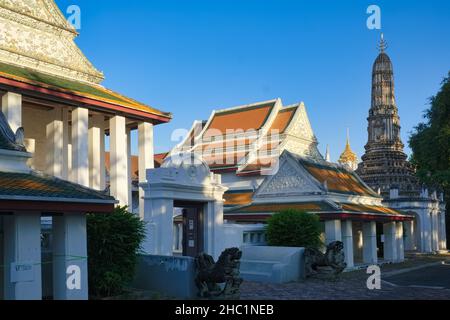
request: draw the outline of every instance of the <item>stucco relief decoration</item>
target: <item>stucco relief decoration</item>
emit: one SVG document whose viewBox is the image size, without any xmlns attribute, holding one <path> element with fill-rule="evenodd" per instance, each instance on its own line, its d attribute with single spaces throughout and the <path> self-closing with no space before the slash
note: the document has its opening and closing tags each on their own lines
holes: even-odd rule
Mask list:
<svg viewBox="0 0 450 320">
<path fill-rule="evenodd" d="M 280 170 L 278 172 L 263 188 L 260 194 L 264 195 L 265 194 L 283 193 L 292 192 L 297 192 L 300 190 L 303 192 L 313 191 L 309 184 L 299 173 L 296 169 L 289 165 L 284 165 L 280 166 Z"/>
<path fill-rule="evenodd" d="M 52 2 L 44 1 L 45 6 L 35 4 L 37 0 L 24 0 L 20 1 L 4 0 L 0 2 L 0 28 L 2 32 L 0 39 L 0 53 L 7 61 L 28 67 L 33 67 L 42 72 L 51 73 L 68 78 L 97 83 L 103 81 L 103 75 L 92 65 L 75 44 L 73 40 L 76 35 L 75 31 L 68 23 Z"/>
</svg>

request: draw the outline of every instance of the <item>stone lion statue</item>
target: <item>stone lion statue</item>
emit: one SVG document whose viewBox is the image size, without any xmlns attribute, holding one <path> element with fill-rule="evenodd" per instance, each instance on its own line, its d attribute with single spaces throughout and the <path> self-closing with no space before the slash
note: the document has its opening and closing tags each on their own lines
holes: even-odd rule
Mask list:
<svg viewBox="0 0 450 320">
<path fill-rule="evenodd" d="M 237 248 L 228 248 L 220 256 L 217 262 L 209 255 L 202 253 L 196 258 L 197 274 L 195 280 L 196 285 L 199 291 L 198 296 L 204 298 L 209 298 L 213 297 L 223 299 L 238 299 L 240 296 L 240 286 L 243 281 L 239 276 L 240 274 L 240 260 L 242 256 L 242 252 Z M 224 284 L 223 287 L 218 284 Z"/>
<path fill-rule="evenodd" d="M 344 271 L 347 266 L 345 262 L 345 258 L 343 248 L 344 248 L 343 243 L 339 241 L 335 241 L 328 245 L 325 254 L 320 251 L 316 249 L 310 248 L 305 248 L 305 269 L 306 277 L 309 277 L 317 275 L 329 275 L 336 276 Z"/>
</svg>

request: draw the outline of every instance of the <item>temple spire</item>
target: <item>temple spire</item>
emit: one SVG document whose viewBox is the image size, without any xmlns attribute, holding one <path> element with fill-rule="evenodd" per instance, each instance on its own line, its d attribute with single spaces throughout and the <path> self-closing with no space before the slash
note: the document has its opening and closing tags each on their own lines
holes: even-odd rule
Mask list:
<svg viewBox="0 0 450 320">
<path fill-rule="evenodd" d="M 351 148 L 350 143 L 350 136 L 349 129 L 347 129 L 347 137 L 346 146 L 344 151 L 341 155 L 338 161 L 340 164 L 344 165 L 353 170 L 356 170 L 358 164 L 358 160 L 357 156 L 353 151 Z"/>
<path fill-rule="evenodd" d="M 388 45 L 384 38 L 384 34 L 382 33 L 381 32 L 381 37 L 379 45 L 378 43 L 378 48 L 380 52 L 380 53 L 384 53 L 385 51 L 388 47 Z"/>
</svg>

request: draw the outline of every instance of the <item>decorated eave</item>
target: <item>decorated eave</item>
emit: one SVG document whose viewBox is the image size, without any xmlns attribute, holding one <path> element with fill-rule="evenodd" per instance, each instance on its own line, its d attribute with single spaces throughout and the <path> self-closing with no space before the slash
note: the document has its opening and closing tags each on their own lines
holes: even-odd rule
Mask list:
<svg viewBox="0 0 450 320">
<path fill-rule="evenodd" d="M 329 220 L 336 219 L 343 220 L 366 221 L 375 221 L 379 222 L 394 221 L 409 221 L 414 219 L 414 217 L 405 213 L 382 206 L 376 206 L 353 204 L 332 204 L 328 201 L 306 202 L 281 203 L 277 202 L 271 203 L 257 203 L 229 208 L 224 210 L 224 218 L 228 220 L 243 221 L 264 221 L 275 213 L 285 209 L 295 209 L 319 215 L 322 220 Z"/>
<path fill-rule="evenodd" d="M 116 203 L 115 199 L 104 192 L 93 190 L 74 183 L 59 179 L 30 169 L 26 163 L 31 156 L 26 150 L 23 144 L 23 134 L 21 130 L 14 134 L 7 122 L 2 112 L 0 112 L 0 213 L 8 213 L 20 211 L 28 212 L 35 211 L 45 212 L 45 214 L 74 213 L 108 213 L 112 212 Z"/>
<path fill-rule="evenodd" d="M 117 114 L 122 114 L 132 118 L 147 120 L 151 121 L 156 124 L 169 122 L 172 117 L 170 113 L 166 113 L 142 104 L 99 85 L 79 82 L 66 79 L 17 66 L 0 63 L 0 90 L 17 92 L 27 97 L 36 98 L 62 103 L 76 107 L 83 106 L 92 109 L 96 109 Z"/>
<path fill-rule="evenodd" d="M 1 0 L 0 5 L 0 28 L 2 32 L 0 39 L 0 90 L 20 93 L 26 98 L 36 98 L 76 107 L 84 107 L 113 114 L 120 114 L 129 118 L 151 122 L 155 124 L 170 122 L 171 114 L 151 107 L 108 89 L 99 84 L 104 80 L 103 73 L 97 70 L 85 56 L 74 42 L 77 32 L 66 20 L 53 0 Z"/>
</svg>

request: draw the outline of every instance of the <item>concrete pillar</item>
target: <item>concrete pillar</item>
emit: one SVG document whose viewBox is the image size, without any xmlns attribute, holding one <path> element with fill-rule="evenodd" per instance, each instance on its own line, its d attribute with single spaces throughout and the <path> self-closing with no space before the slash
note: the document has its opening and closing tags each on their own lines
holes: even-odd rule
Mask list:
<svg viewBox="0 0 450 320">
<path fill-rule="evenodd" d="M 397 256 L 397 262 L 403 262 L 404 260 L 404 233 L 403 222 L 396 222 L 396 236 Z"/>
<path fill-rule="evenodd" d="M 435 251 L 439 251 L 439 222 L 438 213 L 435 211 L 433 211 L 431 215 L 431 230 L 432 251 L 437 252 Z"/>
<path fill-rule="evenodd" d="M 412 221 L 406 221 L 403 223 L 405 238 L 404 236 L 405 242 L 405 251 L 412 251 L 416 250 L 415 237 L 414 222 Z"/>
<path fill-rule="evenodd" d="M 432 224 L 431 219 L 432 221 L 431 214 L 427 211 L 423 211 L 421 215 L 420 216 L 421 224 L 421 228 L 420 232 L 421 236 L 421 251 L 425 253 L 431 253 L 432 251 Z"/>
<path fill-rule="evenodd" d="M 88 300 L 88 277 L 87 254 L 86 215 L 82 214 L 68 214 L 66 215 L 53 217 L 53 287 L 55 300 Z"/>
<path fill-rule="evenodd" d="M 351 220 L 347 220 L 342 222 L 342 241 L 344 245 L 344 249 L 345 261 L 347 264 L 347 268 L 351 268 L 354 267 L 354 263 L 353 242 L 353 233 L 352 222 Z"/>
<path fill-rule="evenodd" d="M 91 122 L 89 130 L 89 173 L 90 187 L 97 190 L 103 190 L 106 188 L 105 183 L 105 142 L 104 144 L 105 136 L 105 131 L 104 116 L 100 115 L 96 115 L 91 118 Z"/>
<path fill-rule="evenodd" d="M 377 243 L 376 222 L 372 221 L 363 223 L 363 262 L 367 264 L 377 264 L 378 262 L 377 247 Z"/>
<path fill-rule="evenodd" d="M 383 225 L 384 237 L 384 260 L 394 262 L 398 261 L 397 248 L 396 224 L 396 222 L 388 222 Z"/>
<path fill-rule="evenodd" d="M 335 241 L 342 241 L 341 226 L 341 221 L 339 220 L 329 220 L 325 221 L 325 231 L 326 243 L 327 245 Z"/>
<path fill-rule="evenodd" d="M 22 95 L 10 92 L 8 92 L 3 95 L 2 100 L 2 111 L 6 118 L 13 132 L 16 133 L 18 128 L 22 127 Z"/>
<path fill-rule="evenodd" d="M 115 197 L 119 202 L 119 206 L 128 206 L 128 191 L 130 187 L 128 183 L 127 145 L 126 128 L 126 121 L 124 117 L 120 116 L 116 116 L 110 119 L 110 177 L 111 195 Z"/>
<path fill-rule="evenodd" d="M 131 149 L 132 145 L 131 142 L 131 129 L 127 128 L 126 130 L 127 144 L 127 169 L 128 167 L 127 177 L 129 189 L 128 190 L 128 200 L 127 202 L 129 206 L 129 211 L 131 212 L 133 211 L 133 207 L 132 186 L 132 160 L 131 158 L 132 154 Z"/>
<path fill-rule="evenodd" d="M 62 136 L 63 142 L 63 159 L 62 176 L 64 180 L 70 180 L 69 173 L 72 167 L 71 158 L 72 160 L 72 156 L 71 152 L 72 152 L 71 146 L 69 149 L 71 134 L 70 135 L 69 120 L 69 110 L 65 107 L 62 111 L 63 133 L 63 138 Z"/>
<path fill-rule="evenodd" d="M 54 115 L 53 120 L 47 124 L 46 129 L 46 134 L 47 142 L 46 146 L 47 150 L 46 155 L 46 173 L 50 175 L 55 176 L 59 178 L 64 178 L 64 125 L 63 120 L 59 119 L 58 114 L 58 110 L 53 110 L 52 114 Z"/>
<path fill-rule="evenodd" d="M 3 238 L 4 234 L 3 229 L 3 216 L 0 216 L 0 267 L 1 265 L 0 269 L 0 301 L 4 300 L 4 273 L 3 275 L 4 269 L 4 242 Z"/>
<path fill-rule="evenodd" d="M 138 134 L 139 162 L 139 183 L 145 183 L 147 180 L 147 169 L 151 169 L 154 168 L 154 153 L 153 130 L 153 124 L 144 122 L 138 125 Z M 139 212 L 141 219 L 144 219 L 145 212 L 151 208 L 145 208 L 144 193 L 143 188 L 139 187 Z"/>
<path fill-rule="evenodd" d="M 155 223 L 155 228 L 150 228 L 153 230 L 148 230 L 147 235 L 151 237 L 150 231 L 157 229 L 158 231 L 154 240 L 154 248 L 148 240 L 144 244 L 144 252 L 151 254 L 171 256 L 173 255 L 173 216 L 174 208 L 172 199 L 151 199 L 152 214 L 151 219 Z M 151 218 L 146 216 L 146 220 Z"/>
<path fill-rule="evenodd" d="M 41 215 L 36 212 L 28 212 L 26 213 L 17 213 L 13 215 L 4 217 L 4 256 L 3 260 L 4 266 L 4 296 L 5 300 L 42 300 L 41 254 Z"/>
<path fill-rule="evenodd" d="M 88 122 L 89 114 L 88 109 L 82 108 L 77 108 L 72 111 L 72 181 L 84 186 L 89 187 L 89 165 L 88 134 Z"/>
<path fill-rule="evenodd" d="M 223 251 L 223 250 L 227 249 L 223 244 L 223 206 L 224 204 L 222 200 L 216 199 L 218 200 L 209 202 L 205 205 L 204 224 L 203 230 L 204 238 L 204 252 L 212 256 L 217 259 Z"/>
<path fill-rule="evenodd" d="M 440 234 L 439 238 L 440 242 L 439 247 L 440 245 L 440 250 L 446 250 L 447 248 L 446 228 L 446 220 L 445 211 L 441 211 L 439 214 L 439 218 Z"/>
</svg>

